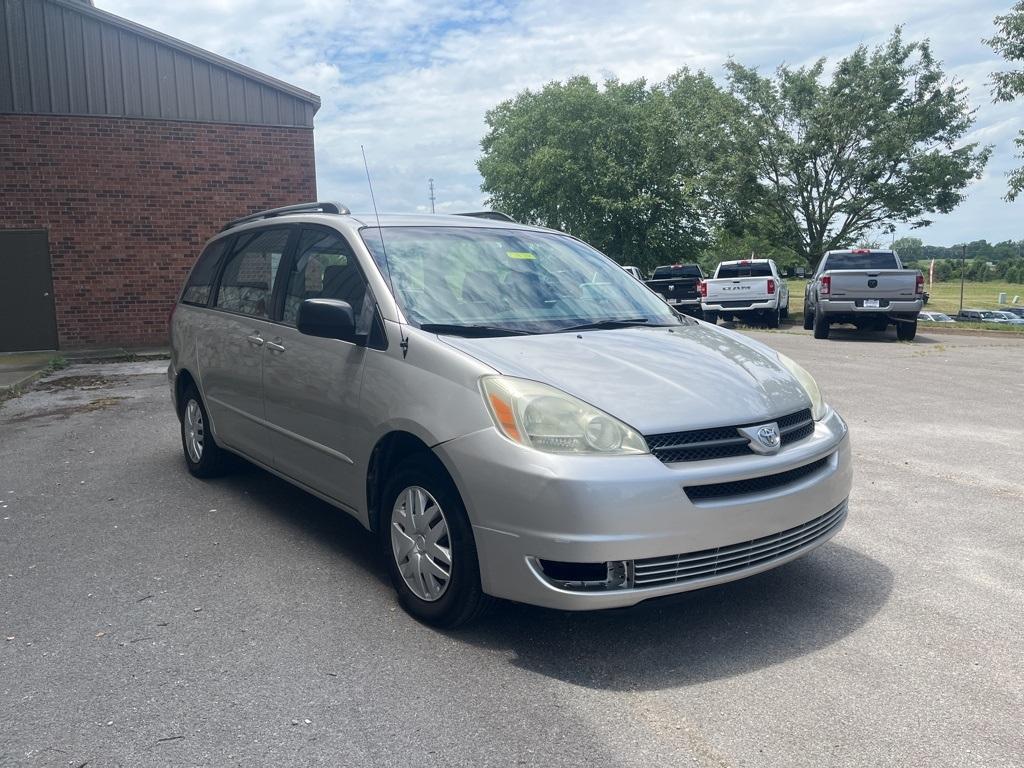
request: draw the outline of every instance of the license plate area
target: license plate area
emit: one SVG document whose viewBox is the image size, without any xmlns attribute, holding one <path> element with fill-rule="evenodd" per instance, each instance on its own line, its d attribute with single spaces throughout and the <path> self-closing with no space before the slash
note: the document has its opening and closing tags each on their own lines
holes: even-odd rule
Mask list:
<svg viewBox="0 0 1024 768">
<path fill-rule="evenodd" d="M 865 299 L 862 305 L 866 308 L 880 308 L 880 301 L 877 299 Z"/>
</svg>

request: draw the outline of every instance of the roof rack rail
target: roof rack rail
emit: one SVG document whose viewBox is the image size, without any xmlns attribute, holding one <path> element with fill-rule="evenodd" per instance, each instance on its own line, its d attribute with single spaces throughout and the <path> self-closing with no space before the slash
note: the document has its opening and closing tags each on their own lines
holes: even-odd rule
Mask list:
<svg viewBox="0 0 1024 768">
<path fill-rule="evenodd" d="M 245 223 L 294 213 L 317 212 L 348 215 L 350 211 L 347 207 L 337 202 L 321 201 L 293 205 L 260 211 L 228 222 L 220 231 L 224 231 Z"/>
<path fill-rule="evenodd" d="M 505 213 L 493 211 L 478 211 L 476 212 L 472 212 L 458 213 L 457 215 L 478 218 L 517 223 L 514 219 Z"/>
</svg>

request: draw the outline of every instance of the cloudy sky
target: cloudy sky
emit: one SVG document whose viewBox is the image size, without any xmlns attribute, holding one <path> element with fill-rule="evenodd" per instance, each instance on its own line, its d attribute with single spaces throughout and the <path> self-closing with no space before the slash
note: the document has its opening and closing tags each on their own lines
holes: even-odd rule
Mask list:
<svg viewBox="0 0 1024 768">
<path fill-rule="evenodd" d="M 971 139 L 996 146 L 984 178 L 971 187 L 967 201 L 953 213 L 938 218 L 930 228 L 911 233 L 930 243 L 945 245 L 976 239 L 1024 239 L 1024 200 L 1005 204 L 1005 172 L 1014 166 L 1012 139 L 1024 125 L 1024 105 L 991 105 L 987 77 L 1002 64 L 980 40 L 992 34 L 992 17 L 1009 9 L 1011 1 L 867 0 L 816 3 L 768 0 L 722 0 L 712 3 L 683 0 L 475 0 L 378 0 L 372 3 L 347 0 L 96 0 L 97 6 L 232 59 L 321 95 L 315 130 L 319 197 L 339 200 L 358 210 L 370 209 L 359 146 L 366 145 L 379 206 L 385 211 L 429 210 L 427 180 L 434 177 L 439 211 L 476 209 L 484 202 L 476 167 L 486 110 L 518 92 L 577 74 L 658 81 L 682 66 L 705 70 L 721 81 L 723 62 L 730 57 L 768 72 L 782 62 L 797 65 L 825 56 L 833 60 L 850 52 L 858 43 L 881 43 L 898 23 L 904 25 L 908 39 L 928 37 L 949 74 L 964 81 L 978 117 Z"/>
</svg>

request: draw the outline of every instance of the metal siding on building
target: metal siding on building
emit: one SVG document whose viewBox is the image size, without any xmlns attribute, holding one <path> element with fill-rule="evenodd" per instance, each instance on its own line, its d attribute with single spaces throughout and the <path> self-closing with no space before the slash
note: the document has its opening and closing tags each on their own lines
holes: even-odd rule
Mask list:
<svg viewBox="0 0 1024 768">
<path fill-rule="evenodd" d="M 9 40 L 6 3 L 0 2 L 0 47 L 5 55 L 0 55 L 0 112 L 11 112 L 14 108 L 14 100 L 12 90 L 12 75 L 10 63 Z"/>
<path fill-rule="evenodd" d="M 320 99 L 294 87 L 88 6 L 63 0 L 0 0 L 0 113 L 101 115 L 158 118 L 174 120 L 311 127 Z"/>
</svg>

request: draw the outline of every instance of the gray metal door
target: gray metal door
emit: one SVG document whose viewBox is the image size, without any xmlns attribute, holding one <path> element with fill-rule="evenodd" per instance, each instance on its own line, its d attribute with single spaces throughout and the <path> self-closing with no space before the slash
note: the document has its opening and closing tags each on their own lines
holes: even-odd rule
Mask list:
<svg viewBox="0 0 1024 768">
<path fill-rule="evenodd" d="M 0 352 L 56 349 L 58 342 L 47 231 L 8 230 L 0 232 Z"/>
</svg>

